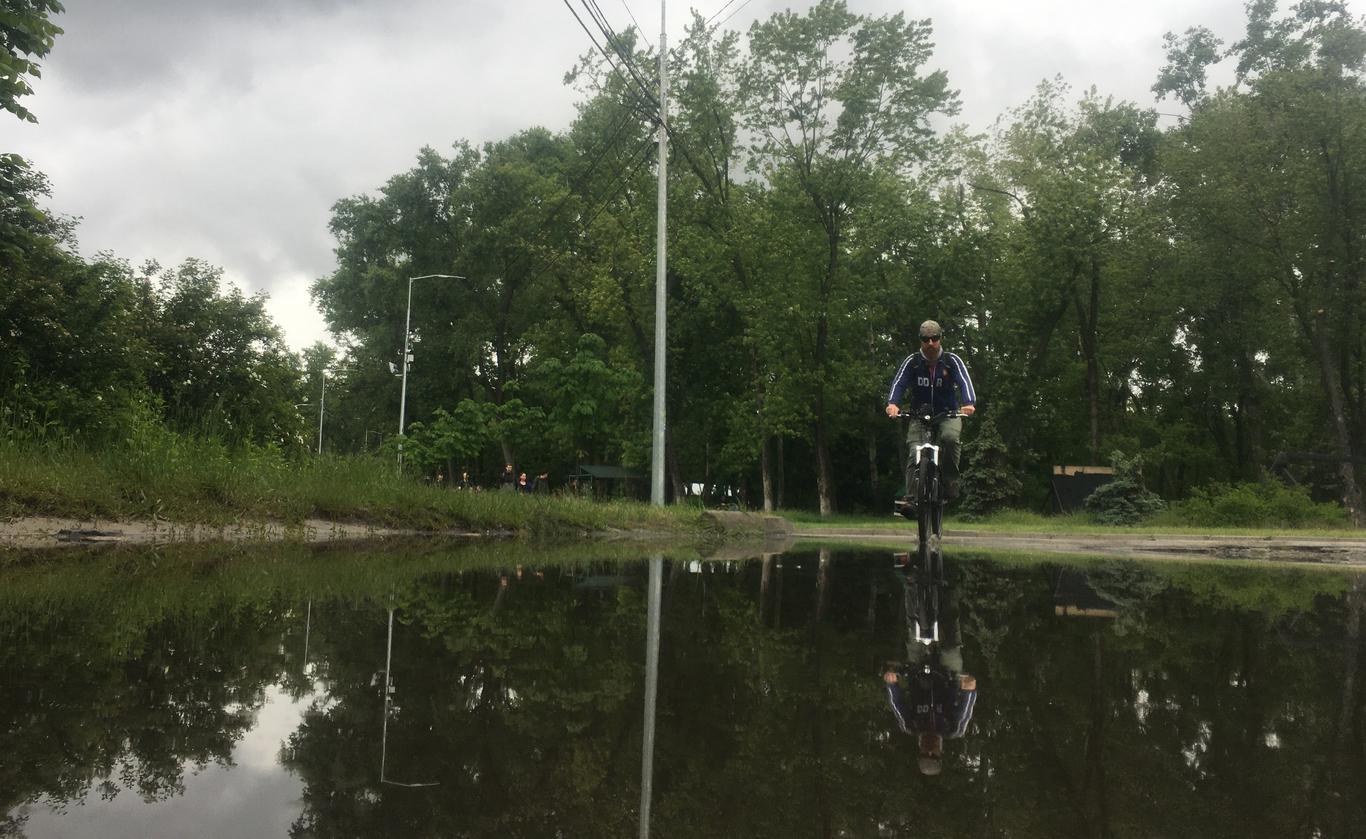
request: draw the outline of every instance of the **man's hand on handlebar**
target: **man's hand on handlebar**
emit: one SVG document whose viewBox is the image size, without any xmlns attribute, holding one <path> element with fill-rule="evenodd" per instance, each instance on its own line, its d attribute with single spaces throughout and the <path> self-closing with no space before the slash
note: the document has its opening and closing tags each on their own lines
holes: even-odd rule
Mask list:
<svg viewBox="0 0 1366 839">
<path fill-rule="evenodd" d="M 885 412 L 888 417 L 895 418 L 901 416 L 902 412 L 897 404 L 893 403 L 889 403 L 886 407 Z M 975 405 L 963 405 L 958 409 L 957 414 L 966 417 L 975 414 Z M 952 416 L 956 414 L 952 413 L 948 414 Z"/>
</svg>

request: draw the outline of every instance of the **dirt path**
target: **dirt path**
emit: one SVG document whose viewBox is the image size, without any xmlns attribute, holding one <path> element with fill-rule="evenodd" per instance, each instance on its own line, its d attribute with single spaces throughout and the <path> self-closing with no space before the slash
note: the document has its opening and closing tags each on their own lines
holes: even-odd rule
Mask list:
<svg viewBox="0 0 1366 839">
<path fill-rule="evenodd" d="M 1159 559 L 1227 558 L 1290 562 L 1307 562 L 1366 567 L 1366 537 L 1300 537 L 1286 536 L 1260 537 L 1145 534 L 1086 535 L 1031 533 L 1001 533 L 955 529 L 944 532 L 944 548 L 1003 550 L 1039 553 L 1057 553 Z M 799 539 L 845 539 L 907 545 L 914 541 L 914 530 L 900 532 L 878 529 L 808 527 L 799 529 L 795 535 Z"/>
<path fill-rule="evenodd" d="M 1085 535 L 1034 533 L 1003 533 L 952 528 L 944 536 L 945 550 L 1006 550 L 1034 553 L 1053 553 L 1157 559 L 1197 559 L 1224 558 L 1366 567 L 1366 537 L 1263 537 L 1144 534 Z M 152 544 L 195 542 L 289 541 L 319 542 L 427 535 L 420 532 L 314 520 L 297 525 L 263 522 L 217 527 L 146 521 L 113 521 L 28 517 L 0 522 L 0 549 L 31 549 L 95 543 Z M 785 538 L 874 542 L 903 547 L 913 543 L 914 531 L 873 528 L 806 526 L 790 534 L 788 524 L 778 519 Z"/>
<path fill-rule="evenodd" d="M 279 541 L 286 540 L 312 542 L 382 538 L 413 535 L 417 532 L 309 519 L 300 525 L 287 525 L 276 522 L 258 522 L 219 527 L 158 521 L 114 521 L 44 517 L 26 517 L 0 522 L 0 548 L 25 549 L 96 543 L 151 544 L 202 542 Z"/>
</svg>

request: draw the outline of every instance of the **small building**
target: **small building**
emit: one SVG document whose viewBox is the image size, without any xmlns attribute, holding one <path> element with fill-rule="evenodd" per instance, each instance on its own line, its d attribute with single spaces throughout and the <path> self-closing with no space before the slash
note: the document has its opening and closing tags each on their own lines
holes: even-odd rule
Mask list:
<svg viewBox="0 0 1366 839">
<path fill-rule="evenodd" d="M 1069 513 L 1082 510 L 1085 499 L 1099 487 L 1113 480 L 1114 472 L 1113 467 L 1103 466 L 1054 466 L 1050 482 L 1049 511 L 1054 514 Z"/>
<path fill-rule="evenodd" d="M 579 465 L 569 477 L 570 487 L 576 492 L 597 499 L 626 498 L 637 500 L 647 500 L 649 493 L 648 481 L 646 476 L 618 466 L 602 465 Z"/>
</svg>

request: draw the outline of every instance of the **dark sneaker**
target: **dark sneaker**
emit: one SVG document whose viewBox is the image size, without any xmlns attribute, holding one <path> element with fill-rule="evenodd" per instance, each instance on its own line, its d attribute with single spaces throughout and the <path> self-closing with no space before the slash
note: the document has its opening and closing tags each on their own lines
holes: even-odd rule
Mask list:
<svg viewBox="0 0 1366 839">
<path fill-rule="evenodd" d="M 894 501 L 894 513 L 899 514 L 909 519 L 913 519 L 917 516 L 915 506 L 909 498 L 899 498 Z"/>
</svg>

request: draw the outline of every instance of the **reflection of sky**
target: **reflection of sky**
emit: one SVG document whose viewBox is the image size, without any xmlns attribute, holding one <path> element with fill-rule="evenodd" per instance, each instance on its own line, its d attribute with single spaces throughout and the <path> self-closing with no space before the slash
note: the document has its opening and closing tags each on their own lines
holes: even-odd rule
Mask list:
<svg viewBox="0 0 1366 839">
<path fill-rule="evenodd" d="M 124 789 L 111 801 L 101 800 L 97 787 L 83 800 L 66 804 L 62 814 L 43 803 L 30 805 L 24 833 L 30 839 L 50 837 L 86 837 L 144 839 L 151 837 L 287 837 L 289 827 L 300 811 L 301 782 L 277 763 L 282 744 L 297 728 L 311 697 L 295 702 L 277 685 L 266 689 L 264 705 L 257 714 L 254 727 L 237 744 L 231 756 L 236 766 L 226 767 L 211 764 L 196 772 L 188 766 L 184 779 L 185 794 L 164 802 L 144 803 L 135 792 Z"/>
</svg>

